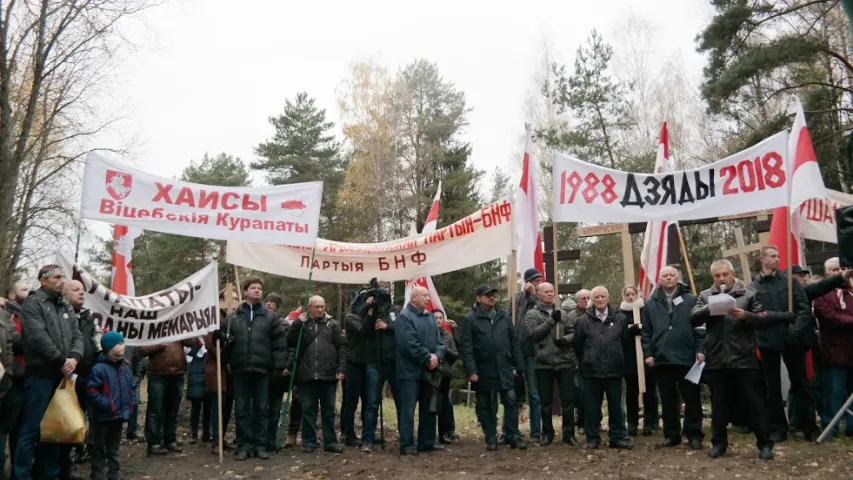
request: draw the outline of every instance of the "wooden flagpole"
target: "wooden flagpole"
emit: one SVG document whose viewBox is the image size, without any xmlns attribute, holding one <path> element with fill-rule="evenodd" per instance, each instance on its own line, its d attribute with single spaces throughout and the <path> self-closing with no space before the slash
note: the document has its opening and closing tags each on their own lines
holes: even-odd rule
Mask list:
<svg viewBox="0 0 853 480">
<path fill-rule="evenodd" d="M 643 397 L 646 392 L 645 381 L 645 367 L 640 337 L 634 335 L 638 380 L 638 404 L 640 408 L 644 408 Z M 634 303 L 633 308 L 633 320 L 634 324 L 640 324 L 640 307 Z M 640 293 L 638 289 L 638 295 Z"/>
<path fill-rule="evenodd" d="M 689 259 L 687 253 L 686 246 L 684 241 L 683 236 L 678 225 L 675 226 L 678 235 L 681 253 L 684 259 L 685 267 L 688 277 L 690 284 L 691 290 L 694 296 L 698 295 L 697 294 L 697 290 L 694 279 Z"/>
</svg>

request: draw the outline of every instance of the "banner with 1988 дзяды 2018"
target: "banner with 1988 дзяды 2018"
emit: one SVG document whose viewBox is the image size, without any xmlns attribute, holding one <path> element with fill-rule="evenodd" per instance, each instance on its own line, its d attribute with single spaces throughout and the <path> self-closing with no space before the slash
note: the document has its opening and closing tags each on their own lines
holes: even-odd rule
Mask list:
<svg viewBox="0 0 853 480">
<path fill-rule="evenodd" d="M 319 217 L 323 193 L 323 182 L 314 182 L 274 186 L 252 187 L 233 187 L 200 185 L 157 176 L 109 159 L 96 153 L 89 153 L 86 160 L 81 210 L 83 218 L 134 227 L 152 231 L 211 239 L 308 246 L 313 246 L 317 240 Z"/>
<path fill-rule="evenodd" d="M 502 200 L 486 206 L 471 215 L 437 230 L 386 242 L 369 244 L 349 243 L 318 239 L 313 264 L 312 249 L 281 245 L 267 245 L 228 241 L 226 262 L 256 270 L 293 278 L 307 279 L 313 268 L 312 279 L 318 281 L 353 284 L 362 284 L 374 277 L 387 281 L 397 281 L 451 272 L 504 257 L 511 253 L 513 240 L 512 207 L 509 200 Z"/>
<path fill-rule="evenodd" d="M 788 132 L 781 132 L 749 148 L 724 159 L 696 169 L 665 173 L 645 174 L 619 171 L 588 163 L 573 157 L 557 153 L 553 155 L 553 214 L 556 222 L 587 222 L 620 223 L 687 220 L 709 218 L 746 213 L 783 206 L 788 202 L 786 164 L 788 144 Z"/>
</svg>

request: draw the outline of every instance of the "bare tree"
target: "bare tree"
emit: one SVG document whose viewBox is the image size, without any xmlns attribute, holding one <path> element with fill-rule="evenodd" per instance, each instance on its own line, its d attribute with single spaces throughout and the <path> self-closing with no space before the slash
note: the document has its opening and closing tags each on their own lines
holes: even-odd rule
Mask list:
<svg viewBox="0 0 853 480">
<path fill-rule="evenodd" d="M 93 100 L 100 94 L 116 57 L 129 43 L 121 34 L 122 21 L 166 0 L 4 0 L 0 12 L 0 247 L 0 281 L 10 281 L 22 257 L 33 253 L 24 251 L 30 231 L 37 224 L 36 236 L 57 237 L 55 216 L 67 219 L 72 216 L 68 194 L 69 166 L 93 149 L 88 144 L 91 137 L 112 125 L 116 118 L 100 118 L 93 106 Z M 65 193 L 57 204 L 54 194 Z M 45 215 L 53 219 L 45 224 Z M 55 181 L 57 176 L 63 177 L 63 181 Z"/>
</svg>

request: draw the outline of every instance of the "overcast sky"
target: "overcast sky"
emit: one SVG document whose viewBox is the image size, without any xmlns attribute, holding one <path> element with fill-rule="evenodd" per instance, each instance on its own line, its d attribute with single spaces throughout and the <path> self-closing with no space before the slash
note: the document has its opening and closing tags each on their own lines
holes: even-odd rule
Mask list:
<svg viewBox="0 0 853 480">
<path fill-rule="evenodd" d="M 253 147 L 274 133 L 267 117 L 280 113 L 286 100 L 306 90 L 337 124 L 336 92 L 355 61 L 373 60 L 393 71 L 420 57 L 437 63 L 443 76 L 464 92 L 472 111 L 464 138 L 473 145 L 472 162 L 487 172 L 497 166 L 511 172 L 518 172 L 520 139 L 523 133 L 525 97 L 534 86 L 533 78 L 541 60 L 545 41 L 551 43 L 556 60 L 571 64 L 576 49 L 594 27 L 618 50 L 618 30 L 631 16 L 641 18 L 656 28 L 661 58 L 678 54 L 685 68 L 684 77 L 699 79 L 704 60 L 695 51 L 694 38 L 710 18 L 711 12 L 706 0 L 606 1 L 438 1 L 425 2 L 365 0 L 356 1 L 210 0 L 170 0 L 132 24 L 128 37 L 139 47 L 118 66 L 117 75 L 102 103 L 105 110 L 120 108 L 123 118 L 119 132 L 98 138 L 100 145 L 115 146 L 134 138 L 132 155 L 128 160 L 144 170 L 171 177 L 178 175 L 191 160 L 199 160 L 205 152 L 234 154 L 247 163 L 253 159 Z M 111 234 L 108 225 L 90 221 L 88 225 L 103 237 Z"/>
</svg>

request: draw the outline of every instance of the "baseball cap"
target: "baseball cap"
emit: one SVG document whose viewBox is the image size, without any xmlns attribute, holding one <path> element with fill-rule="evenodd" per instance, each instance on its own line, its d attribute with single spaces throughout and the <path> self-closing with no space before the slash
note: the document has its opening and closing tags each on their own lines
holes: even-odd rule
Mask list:
<svg viewBox="0 0 853 480">
<path fill-rule="evenodd" d="M 485 285 L 480 285 L 476 290 L 476 295 L 479 296 L 485 295 L 489 293 L 492 293 L 497 292 L 497 289 L 484 284 Z"/>
</svg>

